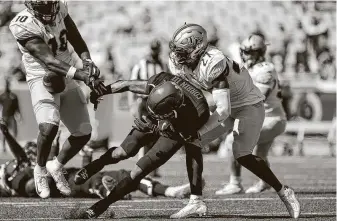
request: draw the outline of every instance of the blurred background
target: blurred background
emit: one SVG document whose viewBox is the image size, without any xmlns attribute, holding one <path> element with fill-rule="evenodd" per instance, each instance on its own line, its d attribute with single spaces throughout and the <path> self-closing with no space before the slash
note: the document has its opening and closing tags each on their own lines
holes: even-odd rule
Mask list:
<svg viewBox="0 0 337 221">
<path fill-rule="evenodd" d="M 157 38 L 161 44 L 161 61 L 166 62 L 168 58 L 168 42 L 174 30 L 185 22 L 201 24 L 207 30 L 210 43 L 217 46 L 230 57 L 239 62 L 239 42 L 252 33 L 263 35 L 269 44 L 267 51 L 269 61 L 273 62 L 281 80 L 284 100 L 283 104 L 286 110 L 288 121 L 287 132 L 275 142 L 274 154 L 293 155 L 318 154 L 322 150 L 322 155 L 334 155 L 335 150 L 336 80 L 336 2 L 332 1 L 317 2 L 313 1 L 248 1 L 210 2 L 190 1 L 68 1 L 69 12 L 89 47 L 94 61 L 99 67 L 107 83 L 120 79 L 129 79 L 134 65 L 151 51 L 150 42 Z M 8 28 L 9 21 L 24 8 L 22 1 L 0 1 L 0 85 L 1 93 L 5 89 L 6 81 L 10 82 L 11 89 L 18 97 L 21 115 L 18 127 L 18 138 L 23 141 L 37 138 L 37 130 L 21 60 L 21 54 Z M 100 105 L 95 115 L 95 124 L 98 130 L 98 136 L 109 137 L 111 143 L 122 141 L 130 128 L 133 120 L 129 110 L 128 95 L 120 94 L 107 97 Z M 205 148 L 205 152 L 217 151 L 221 145 L 221 139 Z"/>
</svg>

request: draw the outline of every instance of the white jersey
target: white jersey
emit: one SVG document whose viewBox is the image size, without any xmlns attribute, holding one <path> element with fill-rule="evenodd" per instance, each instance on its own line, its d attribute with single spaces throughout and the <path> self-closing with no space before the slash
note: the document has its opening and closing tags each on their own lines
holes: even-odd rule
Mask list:
<svg viewBox="0 0 337 221">
<path fill-rule="evenodd" d="M 42 76 L 46 73 L 47 69 L 43 63 L 39 60 L 32 56 L 27 49 L 20 44 L 20 42 L 28 39 L 38 37 L 44 40 L 46 44 L 48 44 L 51 50 L 54 54 L 56 58 L 67 63 L 71 65 L 76 65 L 76 57 L 74 57 L 72 47 L 69 47 L 67 39 L 67 31 L 64 23 L 64 19 L 68 14 L 67 4 L 63 1 L 60 1 L 60 9 L 53 24 L 45 25 L 36 18 L 26 9 L 17 14 L 11 22 L 9 27 L 13 35 L 18 42 L 18 46 L 22 54 L 22 59 L 27 75 L 27 81 Z"/>
<path fill-rule="evenodd" d="M 170 71 L 174 74 L 184 78 L 200 89 L 211 92 L 215 80 L 220 77 L 223 73 L 227 79 L 229 86 L 231 107 L 234 108 L 257 103 L 265 99 L 264 97 L 258 88 L 254 84 L 246 68 L 242 67 L 240 68 L 238 64 L 224 55 L 220 50 L 212 46 L 208 46 L 205 53 L 201 58 L 197 66 L 193 71 L 185 65 L 175 66 L 171 59 L 169 61 L 169 65 Z"/>
<path fill-rule="evenodd" d="M 266 116 L 279 116 L 285 119 L 285 113 L 283 109 L 282 102 L 280 94 L 280 90 L 278 77 L 273 64 L 268 62 L 261 62 L 256 64 L 249 69 L 249 72 L 253 80 L 255 85 L 259 88 L 268 88 L 269 92 L 266 96 L 265 102 L 264 104 L 265 108 Z"/>
</svg>

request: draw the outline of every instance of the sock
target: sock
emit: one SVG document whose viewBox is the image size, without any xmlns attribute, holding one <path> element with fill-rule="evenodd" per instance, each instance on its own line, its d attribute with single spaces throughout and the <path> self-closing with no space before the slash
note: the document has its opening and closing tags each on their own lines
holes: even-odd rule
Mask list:
<svg viewBox="0 0 337 221">
<path fill-rule="evenodd" d="M 282 185 L 275 175 L 268 166 L 268 164 L 263 160 L 260 157 L 249 154 L 250 155 L 243 156 L 238 158 L 237 161 L 243 166 L 247 169 L 249 170 L 261 179 L 267 183 L 274 188 L 276 192 L 278 192 L 282 189 Z"/>
<path fill-rule="evenodd" d="M 63 167 L 64 165 L 59 162 L 57 158 L 56 158 L 50 162 L 52 162 L 52 165 L 53 169 L 59 169 Z"/>
<path fill-rule="evenodd" d="M 37 164 L 34 169 L 34 173 L 36 170 L 37 173 L 42 174 L 47 173 L 46 167 L 44 167 L 46 166 L 42 167 Z"/>
<path fill-rule="evenodd" d="M 232 184 L 239 185 L 241 182 L 241 177 L 240 176 L 236 176 L 230 175 L 230 183 Z"/>
<path fill-rule="evenodd" d="M 201 200 L 202 198 L 202 196 L 196 195 L 191 194 L 190 196 L 190 200 Z"/>
</svg>

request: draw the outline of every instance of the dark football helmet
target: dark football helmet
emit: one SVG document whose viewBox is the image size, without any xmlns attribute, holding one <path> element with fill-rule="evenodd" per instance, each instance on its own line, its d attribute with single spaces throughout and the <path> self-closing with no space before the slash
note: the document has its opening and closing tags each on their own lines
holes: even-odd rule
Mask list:
<svg viewBox="0 0 337 221">
<path fill-rule="evenodd" d="M 30 13 L 31 13 L 44 24 L 49 24 L 53 23 L 60 9 L 60 5 L 58 0 L 51 0 L 47 1 L 39 0 L 25 0 L 25 5 L 28 9 Z"/>
<path fill-rule="evenodd" d="M 172 118 L 177 118 L 177 110 L 183 105 L 184 101 L 184 95 L 182 89 L 177 84 L 167 81 L 155 87 L 154 87 L 148 97 L 146 106 L 148 111 L 152 117 L 156 119 L 161 120 Z"/>
</svg>

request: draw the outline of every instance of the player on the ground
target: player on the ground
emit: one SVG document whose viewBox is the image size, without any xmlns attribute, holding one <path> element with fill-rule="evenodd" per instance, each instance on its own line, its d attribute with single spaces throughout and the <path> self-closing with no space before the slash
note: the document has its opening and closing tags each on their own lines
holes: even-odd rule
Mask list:
<svg viewBox="0 0 337 221">
<path fill-rule="evenodd" d="M 137 162 L 135 167 L 125 179 L 118 183 L 115 189 L 111 192 L 107 198 L 96 203 L 80 217 L 91 218 L 97 217 L 107 209 L 111 203 L 115 202 L 134 189 L 142 178 L 155 169 L 162 165 L 168 160 L 184 145 L 186 152 L 186 161 L 188 177 L 190 182 L 191 194 L 192 198 L 202 194 L 202 174 L 203 166 L 201 148 L 194 143 L 188 142 L 199 137 L 197 133 L 198 129 L 208 120 L 209 114 L 209 108 L 206 100 L 201 91 L 196 88 L 181 78 L 168 73 L 163 72 L 152 77 L 147 81 L 138 80 L 132 81 L 119 81 L 107 86 L 107 94 L 116 93 L 127 91 L 149 95 L 146 104 L 147 113 L 144 113 L 142 119 L 136 119 L 134 128 L 119 147 L 114 147 L 108 150 L 105 154 L 82 169 L 75 178 L 75 182 L 80 184 L 84 182 L 93 174 L 100 170 L 106 165 L 116 163 L 135 155 L 144 144 L 155 142 L 152 148 Z M 91 101 L 96 102 L 98 96 L 92 93 Z M 205 214 L 207 208 L 205 207 L 197 211 L 201 214 Z"/>
<path fill-rule="evenodd" d="M 6 163 L 0 165 L 0 196 L 5 197 L 17 196 L 22 197 L 37 197 L 33 174 L 33 170 L 36 163 L 36 159 L 37 147 L 36 142 L 31 141 L 26 143 L 25 147 L 21 147 L 14 137 L 9 133 L 8 128 L 3 120 L 0 118 L 0 129 L 9 145 L 9 147 L 15 159 L 7 161 Z M 99 197 L 104 199 L 124 175 L 131 172 L 124 170 L 112 171 L 104 171 L 96 174 L 89 179 L 85 184 L 77 185 L 73 182 L 75 174 L 78 172 L 79 168 L 64 168 L 68 172 L 65 176 L 69 183 L 72 191 L 71 194 L 72 197 Z M 137 189 L 149 196 L 161 196 L 181 198 L 185 197 L 190 194 L 190 189 L 189 184 L 186 184 L 178 186 L 168 186 L 154 180 L 147 178 L 143 178 Z M 51 197 L 61 197 L 60 193 L 57 190 L 52 178 L 48 178 L 48 181 L 51 188 Z M 57 154 L 59 149 L 57 145 L 53 145 L 52 150 L 48 158 L 51 159 Z M 129 194 L 126 198 L 130 198 Z"/>
<path fill-rule="evenodd" d="M 39 134 L 37 140 L 37 164 L 34 169 L 34 178 L 38 195 L 42 198 L 49 198 L 50 192 L 47 180 L 47 173 L 51 174 L 60 192 L 65 195 L 71 195 L 71 190 L 63 174 L 63 166 L 87 143 L 91 135 L 91 126 L 83 93 L 75 80 L 82 81 L 93 89 L 104 90 L 103 84 L 98 80 L 99 70 L 91 60 L 89 51 L 74 22 L 68 13 L 67 4 L 63 1 L 26 0 L 24 4 L 27 8 L 16 15 L 9 25 L 10 30 L 17 41 L 18 46 L 22 54 L 22 60 L 25 67 L 27 82 L 30 90 L 33 108 L 39 129 Z M 46 162 L 53 141 L 57 133 L 60 119 L 66 125 L 71 134 L 65 143 L 56 159 Z"/>
<path fill-rule="evenodd" d="M 253 151 L 254 155 L 258 156 L 269 164 L 267 157 L 268 153 L 273 142 L 276 137 L 284 132 L 286 127 L 286 115 L 282 106 L 282 99 L 280 90 L 278 77 L 273 65 L 273 64 L 265 61 L 266 45 L 263 38 L 257 35 L 251 35 L 241 43 L 240 49 L 240 53 L 243 64 L 248 69 L 249 73 L 252 78 L 254 83 L 260 90 L 265 97 L 264 108 L 265 106 L 265 117 L 258 141 Z M 234 159 L 233 155 L 230 155 L 230 182 L 224 186 L 223 189 L 216 191 L 216 195 L 223 195 L 240 193 L 244 190 L 241 184 L 241 165 Z M 271 187 L 261 179 L 257 183 L 246 190 L 246 193 L 257 193 L 268 189 Z M 234 139 L 233 132 L 226 137 L 225 144 L 225 148 L 232 149 Z"/>
<path fill-rule="evenodd" d="M 222 122 L 226 128 L 221 133 L 228 130 L 233 129 L 233 154 L 237 162 L 252 172 L 275 189 L 279 196 L 285 204 L 291 216 L 297 218 L 300 212 L 300 205 L 296 198 L 293 190 L 287 186 L 281 184 L 264 160 L 259 157 L 252 154 L 253 149 L 258 140 L 265 116 L 263 101 L 265 98 L 258 88 L 254 84 L 246 68 L 242 67 L 240 68 L 238 64 L 226 56 L 219 50 L 215 47 L 207 45 L 207 33 L 205 29 L 199 25 L 195 24 L 185 24 L 176 30 L 170 42 L 170 53 L 169 66 L 172 73 L 182 77 L 201 89 L 211 92 L 216 106 L 216 110 L 210 117 L 208 121 L 201 129 L 207 129 L 212 134 L 216 134 L 215 130 Z M 204 207 L 205 204 L 200 200 L 191 200 L 187 206 L 171 217 L 182 218 L 194 213 L 197 208 Z"/>
</svg>

